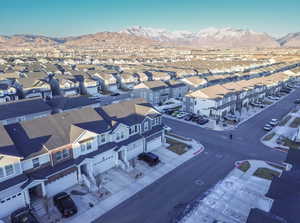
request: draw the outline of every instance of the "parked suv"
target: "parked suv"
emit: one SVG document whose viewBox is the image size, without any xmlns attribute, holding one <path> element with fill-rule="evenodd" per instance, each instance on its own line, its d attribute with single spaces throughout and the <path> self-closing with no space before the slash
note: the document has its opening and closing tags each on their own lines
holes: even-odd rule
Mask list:
<svg viewBox="0 0 300 223">
<path fill-rule="evenodd" d="M 53 198 L 54 205 L 55 205 L 61 213 L 63 217 L 68 217 L 72 216 L 76 214 L 78 210 L 74 202 L 68 193 L 64 192 L 63 192 L 56 194 Z"/>
<path fill-rule="evenodd" d="M 146 152 L 139 154 L 138 158 L 139 160 L 143 160 L 144 162 L 148 163 L 149 166 L 153 166 L 157 165 L 160 161 L 158 156 L 150 152 L 144 153 Z"/>
<path fill-rule="evenodd" d="M 14 223 L 38 223 L 38 222 L 35 216 L 34 216 L 29 208 L 24 207 L 24 208 L 19 209 L 15 211 L 11 214 L 11 222 Z"/>
</svg>

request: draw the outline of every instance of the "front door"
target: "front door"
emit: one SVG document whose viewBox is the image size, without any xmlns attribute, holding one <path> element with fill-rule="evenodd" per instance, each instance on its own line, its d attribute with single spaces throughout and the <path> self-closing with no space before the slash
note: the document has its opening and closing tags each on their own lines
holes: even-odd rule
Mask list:
<svg viewBox="0 0 300 223">
<path fill-rule="evenodd" d="M 33 201 L 43 197 L 42 184 L 38 184 L 40 185 L 37 185 L 31 188 L 29 188 L 29 196 L 31 201 Z"/>
</svg>

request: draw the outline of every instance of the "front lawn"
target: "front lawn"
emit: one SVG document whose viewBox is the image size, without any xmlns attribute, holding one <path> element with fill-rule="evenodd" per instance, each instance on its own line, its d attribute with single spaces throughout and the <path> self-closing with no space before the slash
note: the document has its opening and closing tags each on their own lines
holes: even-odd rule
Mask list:
<svg viewBox="0 0 300 223">
<path fill-rule="evenodd" d="M 291 128 L 296 128 L 300 126 L 300 118 L 298 117 L 294 119 L 290 125 Z"/>
<path fill-rule="evenodd" d="M 246 161 L 244 162 L 237 167 L 239 169 L 244 172 L 245 172 L 250 168 L 250 164 L 249 161 Z"/>
<path fill-rule="evenodd" d="M 274 104 L 273 103 L 273 102 L 265 100 L 263 103 L 263 104 L 268 105 Z"/>
<path fill-rule="evenodd" d="M 254 172 L 253 176 L 259 177 L 264 179 L 271 180 L 272 180 L 274 176 L 279 176 L 280 174 L 280 172 L 267 168 L 259 168 Z"/>
<path fill-rule="evenodd" d="M 275 132 L 271 132 L 273 133 L 268 134 L 263 137 L 263 141 L 268 141 L 272 139 L 275 135 Z"/>
<path fill-rule="evenodd" d="M 168 136 L 166 139 L 166 143 L 170 144 L 170 146 L 166 148 L 168 149 L 173 152 L 174 152 L 179 155 L 180 155 L 184 154 L 187 150 L 187 145 L 174 139 L 168 138 Z"/>
</svg>

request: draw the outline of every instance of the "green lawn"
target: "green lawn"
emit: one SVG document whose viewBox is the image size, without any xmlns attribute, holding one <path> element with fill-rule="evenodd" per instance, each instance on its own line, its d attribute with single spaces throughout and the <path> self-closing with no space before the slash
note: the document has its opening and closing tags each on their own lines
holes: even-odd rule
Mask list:
<svg viewBox="0 0 300 223">
<path fill-rule="evenodd" d="M 295 118 L 289 126 L 293 128 L 296 128 L 300 126 L 300 118 L 298 117 L 296 118 Z"/>
<path fill-rule="evenodd" d="M 287 124 L 286 123 L 293 117 L 289 115 L 285 117 L 279 122 L 279 126 L 283 126 Z"/>
<path fill-rule="evenodd" d="M 264 179 L 271 180 L 272 180 L 274 176 L 279 176 L 281 172 L 277 171 L 267 168 L 259 168 L 254 172 L 253 176 L 259 177 Z"/>
<path fill-rule="evenodd" d="M 246 172 L 250 167 L 250 163 L 247 161 L 243 162 L 240 166 L 239 164 L 238 168 L 239 169 L 244 172 Z"/>
<path fill-rule="evenodd" d="M 187 150 L 187 145 L 174 139 L 168 138 L 167 136 L 166 141 L 169 145 L 170 143 L 170 146 L 166 148 L 169 149 L 171 151 L 176 153 L 176 154 L 180 155 L 184 154 Z"/>
<path fill-rule="evenodd" d="M 264 142 L 265 141 L 268 141 L 272 139 L 275 135 L 275 132 L 268 134 L 263 137 Z"/>
<path fill-rule="evenodd" d="M 265 100 L 263 103 L 263 104 L 268 105 L 274 104 L 273 103 L 273 102 Z"/>
</svg>

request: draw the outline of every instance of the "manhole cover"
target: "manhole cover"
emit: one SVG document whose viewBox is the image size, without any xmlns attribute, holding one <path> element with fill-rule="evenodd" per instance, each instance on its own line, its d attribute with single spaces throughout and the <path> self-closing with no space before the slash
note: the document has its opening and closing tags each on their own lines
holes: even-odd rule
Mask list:
<svg viewBox="0 0 300 223">
<path fill-rule="evenodd" d="M 203 184 L 205 183 L 201 180 L 199 179 L 195 181 L 195 184 L 199 186 L 205 185 Z"/>
</svg>

